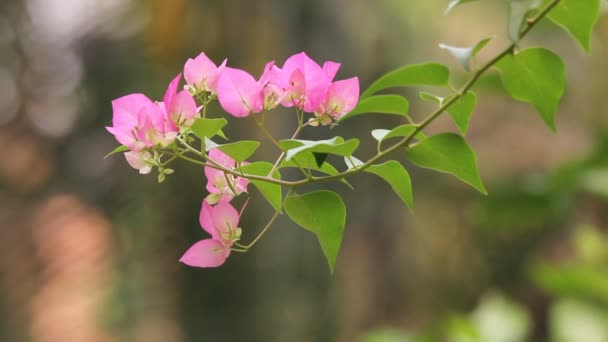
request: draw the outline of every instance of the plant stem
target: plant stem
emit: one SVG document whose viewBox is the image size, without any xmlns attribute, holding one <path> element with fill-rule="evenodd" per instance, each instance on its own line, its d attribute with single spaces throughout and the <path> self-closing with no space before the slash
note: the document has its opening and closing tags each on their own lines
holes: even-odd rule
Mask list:
<svg viewBox="0 0 608 342">
<path fill-rule="evenodd" d="M 406 137 L 394 144 L 383 150 L 358 167 L 347 170 L 338 174 L 318 177 L 310 177 L 295 181 L 288 181 L 272 178 L 272 175 L 279 165 L 285 159 L 286 151 L 281 153 L 267 176 L 261 176 L 241 173 L 236 170 L 227 169 L 219 165 L 210 164 L 203 162 L 178 154 L 177 157 L 197 164 L 211 167 L 238 176 L 249 179 L 258 180 L 279 185 L 288 186 L 293 188 L 312 183 L 320 183 L 345 178 L 362 171 L 393 152 L 403 147 L 407 147 L 413 141 L 414 137 L 441 115 L 451 106 L 465 95 L 476 83 L 483 74 L 503 58 L 513 52 L 517 45 L 516 43 L 512 43 L 499 54 L 481 67 L 463 87 L 459 90 L 444 103 L 421 122 L 415 125 L 415 129 Z M 521 31 L 520 38 L 525 37 L 531 29 L 555 7 L 561 0 L 553 0 L 534 17 L 528 20 L 525 27 Z M 304 126 L 302 123 L 302 115 L 298 113 L 299 124 L 291 139 L 294 139 L 298 136 Z M 189 150 L 201 156 L 200 152 L 190 146 L 178 137 L 178 140 Z"/>
</svg>

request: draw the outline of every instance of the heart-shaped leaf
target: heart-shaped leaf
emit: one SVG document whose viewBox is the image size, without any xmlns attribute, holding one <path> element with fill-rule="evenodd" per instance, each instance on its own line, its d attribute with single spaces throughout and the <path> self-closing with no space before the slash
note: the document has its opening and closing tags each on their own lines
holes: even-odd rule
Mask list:
<svg viewBox="0 0 608 342">
<path fill-rule="evenodd" d="M 327 260 L 331 274 L 333 272 L 343 236 L 346 216 L 346 208 L 340 196 L 335 193 L 330 191 L 322 190 L 299 195 L 290 196 L 285 199 L 284 208 L 286 213 L 295 223 L 312 232 L 317 236 L 323 252 Z"/>
</svg>

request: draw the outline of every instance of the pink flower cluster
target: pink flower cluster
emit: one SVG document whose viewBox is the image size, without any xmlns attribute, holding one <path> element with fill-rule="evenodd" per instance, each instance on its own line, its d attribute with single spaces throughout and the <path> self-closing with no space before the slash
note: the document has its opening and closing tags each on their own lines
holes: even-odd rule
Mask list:
<svg viewBox="0 0 608 342">
<path fill-rule="evenodd" d="M 205 174 L 208 182 L 206 187 L 210 194 L 203 202 L 199 218 L 201 227 L 211 235 L 210 239 L 201 240 L 190 247 L 179 260 L 186 265 L 197 267 L 216 267 L 222 265 L 230 254 L 233 243 L 239 240 L 242 232 L 238 225 L 241 216 L 230 203 L 233 198 L 246 191 L 248 180 L 243 178 L 233 176 L 211 167 L 205 167 Z M 209 158 L 224 168 L 234 169 L 236 165 L 235 161 L 218 149 L 211 149 L 209 153 Z"/>
<path fill-rule="evenodd" d="M 138 170 L 143 174 L 149 173 L 152 168 L 152 155 L 144 149 L 159 145 L 165 147 L 172 143 L 182 129 L 190 127 L 198 114 L 199 110 L 194 99 L 187 90 L 177 91 L 181 75 L 180 73 L 169 85 L 162 102 L 155 102 L 142 94 L 130 94 L 112 101 L 113 115 L 112 126 L 106 129 L 114 135 L 118 142 L 129 148 L 130 151 L 125 153 L 125 157 L 130 165 Z"/>
<path fill-rule="evenodd" d="M 327 124 L 349 112 L 356 106 L 359 96 L 359 82 L 357 77 L 333 82 L 333 80 L 341 64 L 333 62 L 325 62 L 322 67 L 302 52 L 289 57 L 281 69 L 272 62 L 267 63 L 263 73 L 258 80 L 245 71 L 238 69 L 226 67 L 222 71 L 217 84 L 217 94 L 219 102 L 224 110 L 236 117 L 242 117 L 281 105 L 288 107 L 296 107 L 305 112 L 314 113 L 317 119 L 312 119 L 311 124 Z"/>
<path fill-rule="evenodd" d="M 156 102 L 139 93 L 127 95 L 112 101 L 113 116 L 112 126 L 106 128 L 120 143 L 128 148 L 125 156 L 129 164 L 143 174 L 150 173 L 155 165 L 163 172 L 157 147 L 169 147 L 181 133 L 186 132 L 198 117 L 203 106 L 216 98 L 226 112 L 236 117 L 243 117 L 279 106 L 294 107 L 303 112 L 314 113 L 314 117 L 309 120 L 309 125 L 328 124 L 352 110 L 356 105 L 359 98 L 359 83 L 357 77 L 344 80 L 333 81 L 341 64 L 326 61 L 322 67 L 302 52 L 289 57 L 281 68 L 273 62 L 267 63 L 261 76 L 257 80 L 246 71 L 226 66 L 226 59 L 218 66 L 203 53 L 185 63 L 183 74 L 186 84 L 183 90 L 178 91 L 181 73 L 171 81 L 166 91 L 162 102 Z M 212 237 L 193 244 L 179 261 L 197 267 L 216 267 L 224 263 L 235 243 L 240 239 L 242 229 L 238 227 L 240 215 L 230 202 L 235 196 L 247 191 L 248 180 L 206 165 L 205 174 L 208 182 L 206 188 L 210 194 L 203 202 L 200 214 L 200 224 Z M 212 164 L 218 165 L 225 169 L 236 169 L 236 162 L 217 148 L 209 151 L 208 158 Z M 194 97 L 202 94 L 203 103 L 199 108 Z"/>
</svg>

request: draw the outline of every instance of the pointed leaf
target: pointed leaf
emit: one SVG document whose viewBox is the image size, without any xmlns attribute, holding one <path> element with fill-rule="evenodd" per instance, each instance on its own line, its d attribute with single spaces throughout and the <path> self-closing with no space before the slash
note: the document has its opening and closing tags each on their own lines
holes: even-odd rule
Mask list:
<svg viewBox="0 0 608 342">
<path fill-rule="evenodd" d="M 322 190 L 300 195 L 290 196 L 285 200 L 284 207 L 287 214 L 293 221 L 302 227 L 312 232 L 317 236 L 323 252 L 328 262 L 331 274 L 333 272 L 341 243 L 345 224 L 346 212 L 345 206 L 340 196 L 333 192 Z"/>
<path fill-rule="evenodd" d="M 409 117 L 409 103 L 406 98 L 398 95 L 377 95 L 363 98 L 351 112 L 341 117 L 338 121 L 343 121 L 351 117 L 367 113 L 375 113 L 394 114 Z"/>
<path fill-rule="evenodd" d="M 451 133 L 445 133 L 432 136 L 417 143 L 406 150 L 406 154 L 409 160 L 420 167 L 427 168 L 446 173 L 452 174 L 466 183 L 472 186 L 483 194 L 488 194 L 479 175 L 475 153 L 460 135 Z"/>
<path fill-rule="evenodd" d="M 305 140 L 292 140 L 294 139 L 283 140 L 279 142 L 282 148 L 287 151 L 286 154 L 285 160 L 288 161 L 295 156 L 304 152 L 309 152 L 326 153 L 343 156 L 350 155 L 355 151 L 359 144 L 359 140 L 355 139 L 351 139 L 346 141 L 340 137 L 335 137 L 331 139 L 315 141 Z"/>
<path fill-rule="evenodd" d="M 282 198 L 282 189 L 280 185 L 258 180 L 249 180 L 260 192 L 272 206 L 277 211 L 281 212 Z M 249 164 L 243 165 L 241 167 L 244 173 L 262 176 L 267 176 L 273 168 L 273 164 L 266 162 L 254 162 Z M 272 177 L 279 180 L 281 177 L 279 172 L 275 171 Z"/>
<path fill-rule="evenodd" d="M 462 4 L 464 4 L 469 2 L 478 1 L 476 0 L 451 0 L 448 6 L 444 12 L 444 15 L 446 15 L 452 10 L 456 7 Z"/>
<path fill-rule="evenodd" d="M 465 95 L 452 104 L 447 110 L 450 115 L 463 135 L 467 134 L 470 119 L 473 111 L 475 107 L 477 99 L 475 94 L 469 90 Z"/>
<path fill-rule="evenodd" d="M 392 138 L 397 137 L 408 137 L 411 133 L 415 131 L 416 127 L 410 124 L 404 124 L 406 125 L 397 126 L 391 130 L 383 129 L 376 129 L 371 132 L 372 136 L 379 142 Z M 425 135 L 421 132 L 416 133 L 416 139 L 424 139 Z"/>
<path fill-rule="evenodd" d="M 480 41 L 473 46 L 469 47 L 457 47 L 451 46 L 444 44 L 439 44 L 439 47 L 446 50 L 456 58 L 460 63 L 466 71 L 470 71 L 470 68 L 472 61 L 480 50 L 488 44 L 494 37 L 489 37 Z"/>
<path fill-rule="evenodd" d="M 360 160 L 353 156 L 345 156 L 344 159 L 346 165 L 349 170 L 360 166 L 364 165 L 364 162 Z"/>
<path fill-rule="evenodd" d="M 419 98 L 425 101 L 430 102 L 437 103 L 435 104 L 441 105 L 445 98 L 426 92 L 423 91 L 419 92 Z"/>
<path fill-rule="evenodd" d="M 115 154 L 122 152 L 128 151 L 130 149 L 126 146 L 123 145 L 119 146 L 113 150 L 105 156 L 104 155 L 104 159 L 105 159 Z"/>
<path fill-rule="evenodd" d="M 204 140 L 204 138 L 211 138 L 216 135 L 219 135 L 225 138 L 221 129 L 227 124 L 227 120 L 223 118 L 212 119 L 204 118 L 197 118 L 192 125 L 190 129 L 199 139 Z"/>
<path fill-rule="evenodd" d="M 511 0 L 510 3 L 509 13 L 508 30 L 508 35 L 511 41 L 515 43 L 519 42 L 520 38 L 520 31 L 528 13 L 536 6 L 541 3 L 537 0 Z"/>
<path fill-rule="evenodd" d="M 443 65 L 435 63 L 428 63 L 424 64 L 419 64 L 409 65 L 390 72 L 380 77 L 379 79 L 372 83 L 368 89 L 364 91 L 361 97 L 364 98 L 380 90 L 388 88 L 409 86 L 416 85 L 429 85 L 444 86 L 448 84 L 449 78 L 449 69 Z"/>
<path fill-rule="evenodd" d="M 398 162 L 394 160 L 392 160 L 383 164 L 370 166 L 364 171 L 375 174 L 384 179 L 392 188 L 400 198 L 409 208 L 413 208 L 413 200 L 411 180 L 409 175 L 405 168 Z"/>
<path fill-rule="evenodd" d="M 591 33 L 599 17 L 601 0 L 562 0 L 556 7 L 549 12 L 549 18 L 570 33 L 579 43 L 584 50 L 589 52 L 590 48 Z"/>
<path fill-rule="evenodd" d="M 217 146 L 217 148 L 238 162 L 243 162 L 252 155 L 257 149 L 260 145 L 260 142 L 254 141 L 244 141 L 246 140 Z"/>
<path fill-rule="evenodd" d="M 503 84 L 508 92 L 514 99 L 532 104 L 539 113 L 545 122 L 551 129 L 555 130 L 554 116 L 566 86 L 565 71 L 565 67 L 560 57 L 554 53 L 544 48 L 531 48 L 522 51 L 515 55 L 506 56 L 495 66 L 501 71 Z"/>
</svg>

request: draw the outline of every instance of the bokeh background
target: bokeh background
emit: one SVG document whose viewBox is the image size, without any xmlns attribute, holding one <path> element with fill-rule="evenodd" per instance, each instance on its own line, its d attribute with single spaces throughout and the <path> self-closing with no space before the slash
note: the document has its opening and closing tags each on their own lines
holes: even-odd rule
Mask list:
<svg viewBox="0 0 608 342">
<path fill-rule="evenodd" d="M 134 91 L 160 99 L 168 82 L 182 69 L 185 60 L 203 51 L 217 62 L 229 57 L 229 64 L 259 75 L 266 60 L 281 63 L 290 55 L 304 50 L 318 61 L 333 60 L 343 63 L 338 78 L 359 76 L 363 88 L 382 73 L 405 64 L 434 60 L 452 66 L 455 86 L 467 77 L 438 43 L 467 46 L 490 35 L 498 37 L 480 54 L 482 62 L 505 46 L 506 9 L 502 1 L 485 1 L 460 7 L 447 17 L 441 16 L 448 0 L 405 1 L 401 0 L 255 0 L 3 0 L 0 11 L 0 341 L 146 341 L 356 341 L 379 342 L 406 341 L 608 341 L 608 19 L 599 19 L 590 57 L 560 29 L 546 21 L 522 45 L 544 45 L 558 52 L 567 63 L 568 88 L 557 115 L 558 133 L 551 132 L 529 106 L 506 98 L 495 73 L 488 74 L 476 88 L 480 99 L 468 134 L 490 194 L 484 197 L 453 178 L 408 166 L 414 181 L 415 211 L 408 211 L 382 180 L 363 176 L 353 177 L 354 192 L 341 184 L 329 186 L 343 195 L 348 209 L 347 227 L 335 274 L 331 277 L 315 237 L 282 217 L 251 253 L 234 255 L 219 269 L 195 269 L 177 263 L 184 250 L 204 235 L 198 224 L 198 211 L 205 192 L 202 169 L 184 164 L 175 167 L 177 172 L 159 185 L 153 175 L 140 176 L 119 156 L 103 159 L 117 144 L 104 128 L 111 123 L 111 100 Z M 332 134 L 363 138 L 360 159 L 373 154 L 375 145 L 368 132 L 400 123 L 395 117 L 361 117 L 347 121 L 338 128 L 309 130 L 304 137 L 319 138 Z M 248 241 L 273 212 L 255 191 L 242 224 Z M 285 136 L 295 127 L 295 115 L 276 113 L 270 129 L 278 136 Z M 228 136 L 263 138 L 249 121 L 231 120 Z M 406 89 L 415 118 L 432 109 L 417 99 L 417 89 Z M 429 133 L 456 129 L 445 117 L 431 126 Z M 253 159 L 274 158 L 277 153 L 268 142 Z"/>
</svg>

